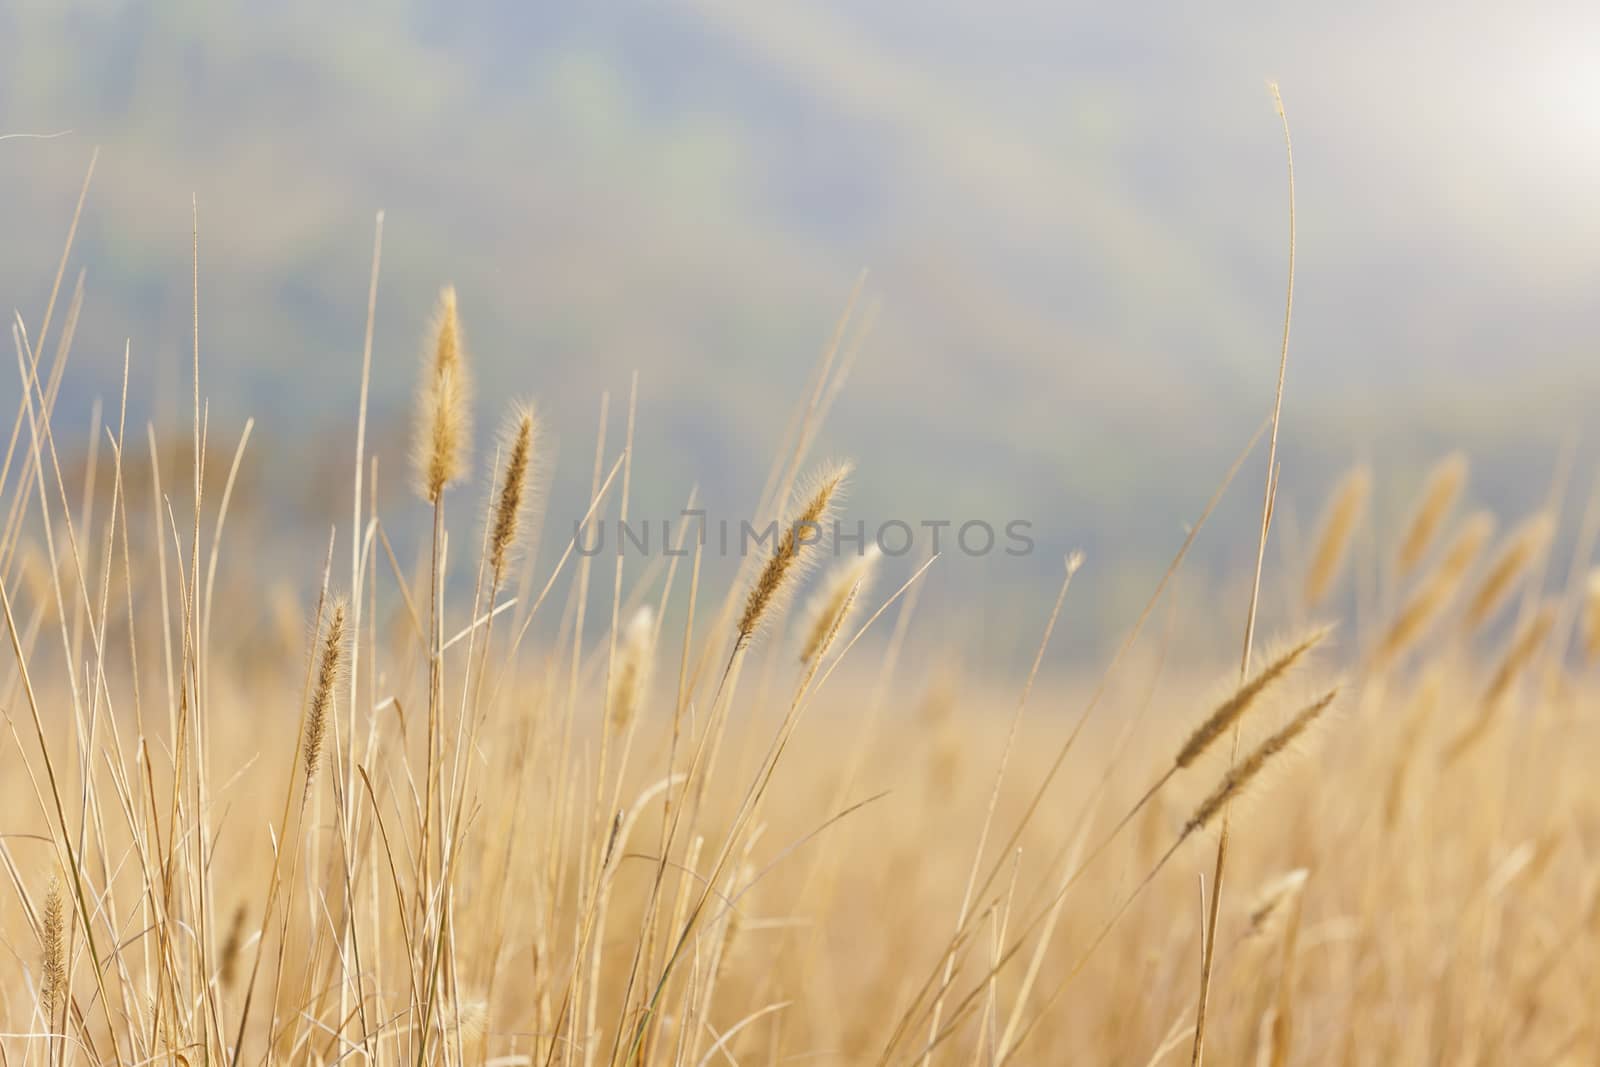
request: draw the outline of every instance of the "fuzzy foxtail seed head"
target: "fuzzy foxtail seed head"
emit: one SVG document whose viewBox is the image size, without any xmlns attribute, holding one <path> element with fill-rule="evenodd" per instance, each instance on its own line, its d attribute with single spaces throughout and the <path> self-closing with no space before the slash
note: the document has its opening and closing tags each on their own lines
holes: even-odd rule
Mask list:
<svg viewBox="0 0 1600 1067">
<path fill-rule="evenodd" d="M 1290 671 L 1299 659 L 1325 639 L 1332 629 L 1327 627 L 1315 630 L 1264 666 L 1258 673 L 1241 684 L 1189 737 L 1175 758 L 1176 768 L 1186 768 L 1202 755 L 1227 729 L 1237 723 L 1262 694 Z"/>
<path fill-rule="evenodd" d="M 45 899 L 42 936 L 41 969 L 41 999 L 47 1018 L 53 1020 L 66 994 L 64 906 L 60 881 L 52 875 Z"/>
<path fill-rule="evenodd" d="M 445 489 L 464 474 L 470 433 L 471 385 L 461 340 L 455 290 L 448 286 L 442 291 L 437 312 L 432 350 L 425 362 L 418 389 L 416 425 L 413 451 L 420 492 L 429 503 L 437 503 Z"/>
<path fill-rule="evenodd" d="M 527 505 L 537 424 L 532 406 L 518 405 L 513 410 L 508 426 L 509 451 L 496 502 L 490 540 L 490 566 L 495 586 L 499 585 L 504 575 L 508 561 L 514 552 Z"/>
<path fill-rule="evenodd" d="M 314 778 L 320 758 L 328 720 L 331 714 L 337 685 L 344 665 L 346 604 L 341 600 L 335 603 L 323 643 L 312 701 L 306 719 L 304 746 L 304 765 L 308 784 Z"/>
<path fill-rule="evenodd" d="M 835 566 L 809 604 L 800 653 L 800 663 L 807 664 L 817 657 L 830 633 L 842 629 L 870 583 L 880 557 L 879 549 L 873 543 L 863 552 Z"/>
<path fill-rule="evenodd" d="M 1256 749 L 1226 773 L 1215 789 L 1197 808 L 1182 832 L 1186 836 L 1207 826 L 1228 802 L 1245 790 L 1272 760 L 1295 742 L 1334 701 L 1338 691 L 1334 689 L 1301 710 L 1285 726 L 1262 742 Z"/>
<path fill-rule="evenodd" d="M 1435 540 L 1466 482 L 1469 467 L 1465 455 L 1454 453 L 1439 462 L 1430 474 L 1419 498 L 1411 518 L 1401 538 L 1397 552 L 1397 567 L 1401 575 L 1410 574 L 1422 560 Z"/>
<path fill-rule="evenodd" d="M 1330 499 L 1305 579 L 1304 596 L 1307 606 L 1315 607 L 1331 590 L 1341 570 L 1350 542 L 1362 519 L 1371 488 L 1371 476 L 1367 467 L 1358 467 L 1347 474 L 1340 482 Z"/>
<path fill-rule="evenodd" d="M 790 592 L 794 582 L 813 554 L 806 551 L 817 541 L 851 468 L 847 462 L 825 468 L 814 480 L 801 510 L 779 530 L 777 544 L 747 596 L 745 608 L 737 625 L 737 648 L 747 645 L 762 624 Z"/>
<path fill-rule="evenodd" d="M 1494 561 L 1468 604 L 1465 619 L 1468 628 L 1476 629 L 1494 617 L 1524 576 L 1528 574 L 1549 544 L 1554 531 L 1554 524 L 1550 515 L 1541 513 L 1527 520 L 1509 534 L 1505 544 Z"/>
</svg>

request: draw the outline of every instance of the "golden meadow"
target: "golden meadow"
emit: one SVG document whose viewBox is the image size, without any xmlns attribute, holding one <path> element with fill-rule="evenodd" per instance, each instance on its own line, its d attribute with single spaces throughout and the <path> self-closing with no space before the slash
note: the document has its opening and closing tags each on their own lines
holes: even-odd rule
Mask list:
<svg viewBox="0 0 1600 1067">
<path fill-rule="evenodd" d="M 444 288 L 419 363 L 410 456 L 380 455 L 366 424 L 381 250 L 380 218 L 360 394 L 350 398 L 347 523 L 287 577 L 230 553 L 226 526 L 250 437 L 206 418 L 198 305 L 187 462 L 177 462 L 113 400 L 90 439 L 52 419 L 83 298 L 67 284 L 71 236 L 43 320 L 12 323 L 19 386 L 0 471 L 0 588 L 3 592 L 0 1061 L 9 1064 L 1004 1064 L 1581 1064 L 1600 1056 L 1600 810 L 1590 778 L 1600 753 L 1583 667 L 1600 656 L 1600 591 L 1587 572 L 1600 515 L 1469 513 L 1467 459 L 1441 458 L 1401 528 L 1375 531 L 1366 504 L 1384 469 L 1355 469 L 1336 485 L 1285 590 L 1304 626 L 1257 633 L 1291 376 L 1287 312 L 1275 407 L 1180 544 L 1102 672 L 1069 686 L 1040 675 L 1082 557 L 1064 560 L 1057 586 L 1009 609 L 1037 634 L 1032 669 L 1004 685 L 916 667 L 906 651 L 940 559 L 924 558 L 889 582 L 874 555 L 835 555 L 799 532 L 846 508 L 851 465 L 825 462 L 828 411 L 850 366 L 849 312 L 797 398 L 754 513 L 787 531 L 724 587 L 702 579 L 705 545 L 683 544 L 662 567 L 578 551 L 540 521 L 545 464 L 536 396 L 474 429 L 469 294 Z M 1187 624 L 1170 605 L 1190 546 L 1223 502 L 1260 516 L 1249 610 L 1236 619 L 1240 658 L 1205 679 L 1163 671 Z M 597 440 L 586 521 L 628 517 L 636 443 L 631 399 L 621 440 Z M 1358 541 L 1373 544 L 1380 588 L 1355 625 L 1332 618 Z M 242 606 L 280 586 L 311 590 L 272 634 L 237 623 Z M 378 499 L 378 462 L 411 464 L 413 494 Z M 390 533 L 417 530 L 420 559 L 400 559 Z M 1577 531 L 1570 562 L 1551 551 L 1564 521 Z M 1264 493 L 1231 484 L 1264 458 Z"/>
</svg>

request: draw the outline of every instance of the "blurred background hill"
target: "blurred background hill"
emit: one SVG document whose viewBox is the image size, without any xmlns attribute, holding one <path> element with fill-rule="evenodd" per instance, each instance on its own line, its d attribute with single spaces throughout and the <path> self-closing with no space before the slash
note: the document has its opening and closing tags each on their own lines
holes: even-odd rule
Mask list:
<svg viewBox="0 0 1600 1067">
<path fill-rule="evenodd" d="M 756 494 L 789 410 L 863 267 L 876 321 L 822 449 L 862 461 L 853 511 L 866 517 L 1032 520 L 1040 548 L 1029 560 L 952 561 L 947 585 L 994 590 L 989 612 L 1053 576 L 1069 547 L 1089 551 L 1075 627 L 1084 641 L 1120 627 L 1271 402 L 1282 316 L 1286 206 L 1281 137 L 1263 81 L 1280 79 L 1296 136 L 1300 264 L 1285 420 L 1283 514 L 1307 526 L 1337 470 L 1361 458 L 1379 467 L 1378 521 L 1392 529 L 1428 463 L 1456 446 L 1474 456 L 1476 496 L 1511 515 L 1538 506 L 1565 442 L 1576 442 L 1572 498 L 1586 497 L 1593 472 L 1585 422 L 1600 396 L 1594 346 L 1600 319 L 1600 14 L 1583 6 L 1391 5 L 1168 7 L 1153 5 L 701 2 L 609 5 L 282 2 L 258 5 L 10 0 L 0 7 L 0 134 L 73 131 L 53 140 L 0 140 L 0 295 L 36 326 L 92 147 L 102 150 L 75 256 L 88 290 L 62 413 L 117 392 L 124 339 L 132 340 L 135 418 L 182 420 L 188 355 L 191 192 L 201 215 L 203 387 L 224 449 L 247 415 L 257 418 L 256 491 L 267 515 L 340 518 L 358 379 L 374 213 L 387 212 L 373 377 L 377 430 L 397 479 L 413 372 L 437 286 L 456 283 L 489 426 L 507 395 L 540 400 L 556 458 L 550 535 L 565 537 L 588 479 L 600 392 L 611 391 L 614 443 L 632 371 L 640 372 L 636 513 L 672 514 L 696 481 L 712 509 L 740 515 Z M 1201 549 L 1197 572 L 1223 580 L 1251 557 L 1260 456 Z M 326 465 L 333 488 L 319 495 L 305 475 Z"/>
</svg>

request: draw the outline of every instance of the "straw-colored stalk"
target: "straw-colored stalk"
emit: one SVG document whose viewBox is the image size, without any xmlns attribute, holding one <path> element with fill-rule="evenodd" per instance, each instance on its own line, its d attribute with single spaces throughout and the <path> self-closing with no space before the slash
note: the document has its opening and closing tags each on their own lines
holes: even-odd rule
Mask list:
<svg viewBox="0 0 1600 1067">
<path fill-rule="evenodd" d="M 1421 740 L 1440 704 L 1444 681 L 1444 673 L 1440 663 L 1436 661 L 1428 667 L 1411 699 L 1397 740 L 1394 745 L 1395 761 L 1386 789 L 1383 812 L 1385 831 L 1392 831 L 1397 823 L 1403 809 L 1406 796 L 1406 788 Z"/>
<path fill-rule="evenodd" d="M 1372 484 L 1371 473 L 1367 467 L 1361 466 L 1351 470 L 1342 478 L 1331 497 L 1319 527 L 1319 531 L 1306 573 L 1303 595 L 1307 607 L 1314 607 L 1326 597 L 1341 572 L 1352 539 L 1364 515 Z"/>
<path fill-rule="evenodd" d="M 1261 1014 L 1258 1029 L 1256 1067 L 1285 1067 L 1293 1044 L 1296 961 L 1304 890 L 1309 874 L 1308 869 L 1300 868 L 1278 876 L 1260 890 L 1250 908 L 1246 940 L 1262 947 L 1263 958 L 1275 946 L 1279 959 L 1276 988 Z"/>
<path fill-rule="evenodd" d="M 1287 1067 L 1293 1043 L 1294 1025 L 1294 995 L 1297 955 L 1306 873 L 1303 869 L 1288 876 L 1293 882 L 1278 910 L 1287 913 L 1282 921 L 1281 953 L 1276 1002 L 1273 1009 L 1268 1046 L 1268 1067 Z"/>
<path fill-rule="evenodd" d="M 442 821 L 443 813 L 435 804 L 440 766 L 443 687 L 440 590 L 444 531 L 443 499 L 445 489 L 464 475 L 470 438 L 471 384 L 462 342 L 455 290 L 448 286 L 442 290 L 435 321 L 433 350 L 425 362 L 417 394 L 417 411 L 413 445 L 413 462 L 420 492 L 433 509 L 433 527 L 430 556 L 428 625 L 429 683 L 427 710 L 427 756 L 423 774 L 424 784 L 419 857 L 423 899 L 431 896 L 433 864 L 444 862 L 433 846 L 434 823 Z"/>
</svg>

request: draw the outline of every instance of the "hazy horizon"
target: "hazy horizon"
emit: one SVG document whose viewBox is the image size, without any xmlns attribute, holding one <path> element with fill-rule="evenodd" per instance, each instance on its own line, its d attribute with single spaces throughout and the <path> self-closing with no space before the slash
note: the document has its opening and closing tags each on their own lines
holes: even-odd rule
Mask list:
<svg viewBox="0 0 1600 1067">
<path fill-rule="evenodd" d="M 1090 553 L 1081 595 L 1115 626 L 1153 565 L 1169 554 L 1271 402 L 1283 308 L 1287 220 L 1283 146 L 1265 79 L 1280 81 L 1295 135 L 1299 250 L 1283 445 L 1285 514 L 1310 524 L 1338 470 L 1361 459 L 1385 465 L 1375 518 L 1391 530 L 1430 461 L 1458 447 L 1474 458 L 1474 494 L 1508 515 L 1537 507 L 1565 444 L 1577 444 L 1569 497 L 1586 498 L 1596 450 L 1580 431 L 1600 392 L 1591 350 L 1599 321 L 1600 208 L 1587 193 L 1600 173 L 1600 79 L 1574 26 L 1600 22 L 1573 4 L 1560 23 L 1480 6 L 1445 20 L 1423 6 L 1358 5 L 1318 14 L 1255 5 L 1212 16 L 1015 4 L 1001 17 L 966 5 L 771 6 L 707 2 L 598 13 L 495 5 L 460 18 L 446 5 L 286 6 L 243 14 L 149 4 L 15 4 L 0 19 L 0 133 L 72 133 L 0 142 L 0 216 L 11 245 L 0 280 L 24 320 L 37 325 L 91 149 L 101 152 L 68 281 L 83 267 L 87 294 L 62 414 L 82 422 L 92 395 L 115 399 L 125 339 L 132 347 L 134 415 L 187 418 L 152 402 L 188 380 L 191 195 L 200 205 L 202 387 L 226 448 L 248 415 L 274 448 L 343 440 L 357 393 L 374 215 L 386 213 L 374 359 L 374 431 L 402 439 L 414 367 L 438 285 L 457 285 L 487 429 L 503 396 L 543 398 L 554 465 L 550 537 L 583 508 L 601 392 L 610 391 L 612 442 L 618 442 L 632 372 L 639 372 L 640 508 L 671 515 L 694 483 L 714 508 L 740 515 L 757 493 L 783 427 L 765 414 L 794 404 L 862 269 L 873 325 L 819 451 L 862 460 L 851 506 L 868 518 L 1030 520 L 1040 533 L 1034 557 L 969 579 L 990 588 L 1036 584 L 1073 547 Z M 1196 560 L 1203 573 L 1228 577 L 1244 566 L 1260 454 Z M 273 509 L 321 512 L 280 466 L 261 472 Z"/>
</svg>

